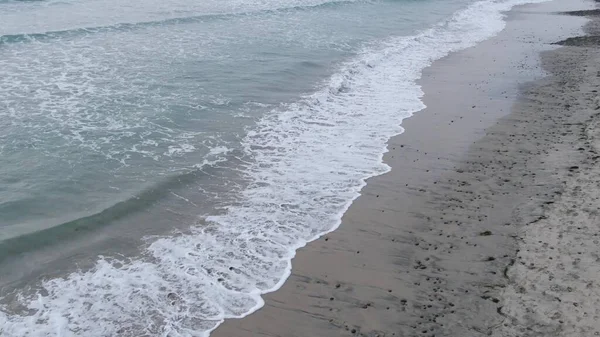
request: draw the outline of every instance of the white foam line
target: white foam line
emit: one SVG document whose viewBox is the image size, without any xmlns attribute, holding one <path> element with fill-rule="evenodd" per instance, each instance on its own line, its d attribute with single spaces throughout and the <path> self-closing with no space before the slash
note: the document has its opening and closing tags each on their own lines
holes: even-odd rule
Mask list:
<svg viewBox="0 0 600 337">
<path fill-rule="evenodd" d="M 474 3 L 448 20 L 416 36 L 391 39 L 379 48 L 368 50 L 342 68 L 322 90 L 283 110 L 273 112 L 261 120 L 254 131 L 249 132 L 243 143 L 246 153 L 254 159 L 245 172 L 251 184 L 241 194 L 239 204 L 228 207 L 225 215 L 208 217 L 206 226 L 192 228 L 192 234 L 158 238 L 148 246 L 146 258 L 129 261 L 101 259 L 92 271 L 73 273 L 62 279 L 53 279 L 41 283 L 47 294 L 22 295 L 19 303 L 33 314 L 29 316 L 0 312 L 0 335 L 8 337 L 85 336 L 208 336 L 224 319 L 245 317 L 264 305 L 261 295 L 279 289 L 291 273 L 291 262 L 298 248 L 339 227 L 342 216 L 359 195 L 366 179 L 389 171 L 390 167 L 382 162 L 389 138 L 403 132 L 400 122 L 425 107 L 421 100 L 423 92 L 416 83 L 425 67 L 452 52 L 472 46 L 500 32 L 505 26 L 502 13 L 519 4 L 538 1 L 517 0 L 497 1 L 488 0 Z"/>
<path fill-rule="evenodd" d="M 170 193 L 176 197 L 187 202 L 188 203 L 196 207 L 200 207 L 198 205 L 194 203 L 190 200 L 186 198 L 171 191 Z"/>
</svg>

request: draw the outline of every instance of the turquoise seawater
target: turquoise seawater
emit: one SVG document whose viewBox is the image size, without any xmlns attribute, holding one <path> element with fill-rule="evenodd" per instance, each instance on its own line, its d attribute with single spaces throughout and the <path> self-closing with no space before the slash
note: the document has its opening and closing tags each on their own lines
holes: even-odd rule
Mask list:
<svg viewBox="0 0 600 337">
<path fill-rule="evenodd" d="M 211 162 L 239 147 L 240 138 L 261 116 L 282 104 L 293 102 L 316 90 L 322 81 L 336 72 L 339 64 L 353 57 L 364 48 L 392 36 L 411 35 L 444 19 L 463 5 L 465 1 L 357 1 L 287 0 L 263 1 L 141 1 L 126 6 L 119 1 L 12 1 L 0 3 L 1 136 L 0 194 L 1 238 L 8 238 L 52 227 L 105 209 L 169 178 L 197 168 L 207 160 Z"/>
<path fill-rule="evenodd" d="M 0 335 L 10 337 L 33 336 L 205 336 L 227 317 L 242 317 L 262 306 L 261 294 L 277 289 L 289 274 L 294 250 L 338 226 L 342 214 L 358 195 L 366 178 L 389 170 L 381 160 L 388 138 L 402 132 L 401 121 L 424 107 L 417 82 L 423 68 L 452 51 L 467 48 L 499 32 L 504 26 L 502 13 L 523 0 L 356 0 L 338 1 L 316 0 L 63 0 L 30 1 L 0 0 L 0 270 Z"/>
</svg>

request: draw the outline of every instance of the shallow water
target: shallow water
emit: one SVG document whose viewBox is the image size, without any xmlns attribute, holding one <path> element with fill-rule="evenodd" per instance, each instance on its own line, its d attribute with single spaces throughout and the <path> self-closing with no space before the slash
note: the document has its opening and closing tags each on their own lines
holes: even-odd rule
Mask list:
<svg viewBox="0 0 600 337">
<path fill-rule="evenodd" d="M 295 250 L 316 237 L 336 228 L 344 211 L 359 192 L 366 178 L 389 170 L 381 161 L 388 137 L 402 132 L 400 121 L 423 108 L 420 88 L 415 84 L 423 68 L 451 51 L 465 48 L 494 35 L 504 27 L 501 13 L 522 0 L 472 2 L 468 0 L 382 1 L 266 0 L 188 1 L 141 1 L 125 5 L 118 1 L 0 1 L 0 260 L 3 309 L 0 313 L 1 336 L 158 336 L 204 336 L 225 318 L 244 316 L 262 305 L 261 294 L 278 288 L 288 275 Z"/>
</svg>

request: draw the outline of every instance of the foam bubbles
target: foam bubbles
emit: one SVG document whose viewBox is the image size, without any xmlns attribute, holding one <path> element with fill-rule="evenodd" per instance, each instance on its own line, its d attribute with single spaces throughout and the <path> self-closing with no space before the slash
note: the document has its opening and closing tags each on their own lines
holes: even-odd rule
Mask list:
<svg viewBox="0 0 600 337">
<path fill-rule="evenodd" d="M 206 217 L 206 224 L 192 228 L 191 233 L 162 237 L 148 244 L 145 256 L 132 260 L 100 259 L 94 270 L 74 273 L 63 278 L 44 281 L 44 294 L 21 294 L 20 303 L 29 314 L 0 312 L 0 335 L 9 337 L 26 336 L 38 337 L 53 336 L 206 336 L 226 318 L 245 316 L 263 305 L 262 294 L 278 289 L 290 274 L 292 258 L 298 248 L 337 227 L 343 214 L 365 184 L 365 179 L 388 171 L 389 167 L 382 162 L 388 138 L 402 132 L 401 121 L 425 107 L 420 99 L 423 93 L 416 82 L 424 68 L 450 52 L 466 48 L 499 32 L 505 26 L 501 12 L 526 1 L 480 1 L 455 14 L 451 19 L 415 36 L 394 38 L 375 48 L 369 49 L 347 64 L 317 93 L 268 114 L 243 140 L 245 152 L 251 159 L 244 174 L 251 183 L 241 194 L 238 203 L 230 206 L 224 214 Z"/>
</svg>

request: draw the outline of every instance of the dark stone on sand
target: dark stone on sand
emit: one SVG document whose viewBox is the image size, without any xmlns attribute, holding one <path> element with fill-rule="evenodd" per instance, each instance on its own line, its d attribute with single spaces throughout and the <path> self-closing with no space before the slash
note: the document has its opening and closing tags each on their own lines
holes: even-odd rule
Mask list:
<svg viewBox="0 0 600 337">
<path fill-rule="evenodd" d="M 561 14 L 567 15 L 578 16 L 600 16 L 600 11 L 599 9 L 596 9 L 592 10 L 584 10 L 572 11 L 562 12 Z"/>
<path fill-rule="evenodd" d="M 564 40 L 554 43 L 556 45 L 566 46 L 570 46 L 589 47 L 600 46 L 600 36 L 591 35 L 589 36 L 583 36 L 568 38 Z"/>
<path fill-rule="evenodd" d="M 485 261 L 492 261 L 497 260 L 495 259 L 497 258 L 493 257 L 489 256 L 491 257 L 487 257 Z"/>
<path fill-rule="evenodd" d="M 478 235 L 483 236 L 488 236 L 492 235 L 492 232 L 488 230 L 482 232 Z"/>
</svg>

